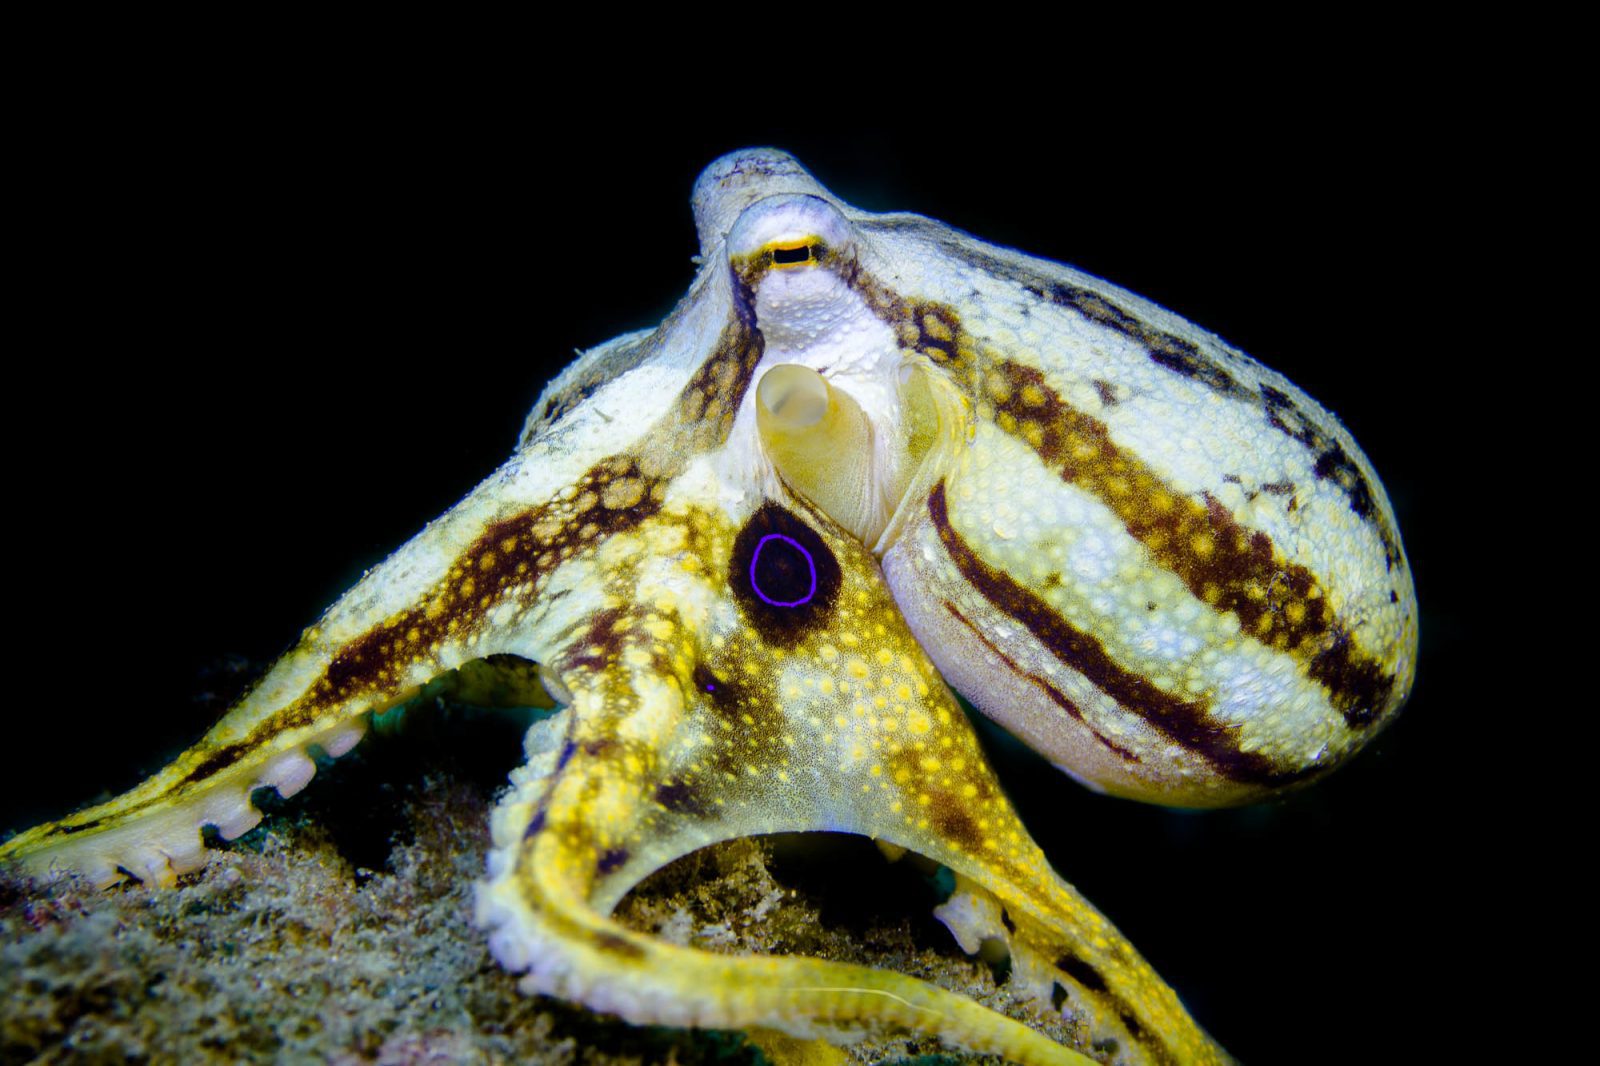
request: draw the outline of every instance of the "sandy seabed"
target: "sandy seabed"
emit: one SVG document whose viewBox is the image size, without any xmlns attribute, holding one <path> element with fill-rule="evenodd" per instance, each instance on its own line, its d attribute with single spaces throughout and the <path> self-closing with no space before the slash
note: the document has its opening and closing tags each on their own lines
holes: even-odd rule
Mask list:
<svg viewBox="0 0 1600 1066">
<path fill-rule="evenodd" d="M 737 1063 L 766 1061 L 742 1033 L 638 1028 L 551 998 L 526 996 L 494 961 L 471 919 L 473 884 L 483 873 L 494 785 L 468 776 L 429 772 L 373 790 L 384 760 L 360 758 L 322 771 L 312 786 L 171 891 L 133 884 L 102 892 L 67 883 L 41 889 L 0 874 L 0 981 L 6 1004 L 0 1027 L 0 1063 L 328 1062 L 339 1063 Z M 964 955 L 928 912 L 938 899 L 935 871 L 913 859 L 891 864 L 860 838 L 736 840 L 687 857 L 652 876 L 625 899 L 616 916 L 631 927 L 718 952 L 803 954 L 896 969 L 954 989 L 1037 1027 L 1047 1023 L 1029 1006 L 1012 1002 L 991 966 Z M 857 1062 L 945 1058 L 936 1039 L 870 1040 L 848 1048 Z M 398 812 L 391 825 L 347 812 L 377 803 Z M 863 877 L 863 862 L 882 866 Z"/>
</svg>

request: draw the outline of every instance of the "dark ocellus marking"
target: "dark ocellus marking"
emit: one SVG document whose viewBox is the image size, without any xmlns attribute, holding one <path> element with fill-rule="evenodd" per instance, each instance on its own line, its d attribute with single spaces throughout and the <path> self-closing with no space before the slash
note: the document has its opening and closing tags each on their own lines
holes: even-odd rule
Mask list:
<svg viewBox="0 0 1600 1066">
<path fill-rule="evenodd" d="M 843 576 L 836 557 L 813 527 L 791 512 L 768 499 L 755 511 L 737 536 L 729 565 L 728 582 L 743 613 L 768 644 L 790 649 L 816 628 L 830 623 Z M 815 590 L 806 601 L 783 607 L 771 602 L 793 582 L 804 580 L 803 593 L 810 589 L 811 570 L 792 567 L 781 573 L 776 569 L 757 575 L 772 584 L 765 596 L 752 585 L 752 564 L 763 539 L 774 534 L 790 539 L 803 550 L 815 572 Z M 783 553 L 772 552 L 774 567 L 787 558 Z"/>
<path fill-rule="evenodd" d="M 801 606 L 812 598 L 816 590 L 815 566 L 809 551 L 787 536 L 779 534 L 768 534 L 760 539 L 755 549 L 749 572 L 750 586 L 762 600 L 771 606 L 789 608 Z"/>
<path fill-rule="evenodd" d="M 1080 673 L 1123 707 L 1141 717 L 1162 736 L 1197 756 L 1223 777 L 1246 784 L 1281 785 L 1307 777 L 1321 768 L 1279 769 L 1262 753 L 1240 751 L 1237 727 L 1212 718 L 1204 702 L 1184 700 L 1165 692 L 1143 677 L 1122 667 L 1106 651 L 1098 639 L 1071 626 L 1047 603 L 978 556 L 949 524 L 944 482 L 939 481 L 929 498 L 929 514 L 938 536 L 954 566 L 996 608 L 1020 623 L 1064 664 Z"/>
<path fill-rule="evenodd" d="M 1005 361 L 989 369 L 1005 380 L 1005 399 L 993 399 L 997 413 L 1037 428 L 1037 438 L 1028 445 L 1065 481 L 1086 490 L 1111 509 L 1160 565 L 1176 574 L 1196 597 L 1215 609 L 1235 613 L 1243 633 L 1266 646 L 1293 654 L 1312 668 L 1311 676 L 1327 689 L 1329 701 L 1353 728 L 1371 723 L 1387 704 L 1394 680 L 1369 657 L 1354 649 L 1345 630 L 1335 619 L 1324 592 L 1309 568 L 1280 559 L 1266 533 L 1246 529 L 1217 499 L 1205 494 L 1202 506 L 1169 485 L 1139 457 L 1116 446 L 1105 423 L 1064 403 L 1037 368 Z M 1335 657 L 1319 670 L 1316 662 L 1328 655 Z"/>
<path fill-rule="evenodd" d="M 624 864 L 630 855 L 626 848 L 613 848 L 602 853 L 596 863 L 596 869 L 599 874 L 604 875 L 612 872 Z"/>
<path fill-rule="evenodd" d="M 947 611 L 964 626 L 1014 673 L 1025 678 L 1038 687 L 1073 719 L 1088 728 L 1098 741 L 1125 761 L 1136 763 L 1141 761 L 1137 755 L 1115 743 L 1097 730 L 1084 718 L 1079 708 L 1047 680 L 1025 670 L 997 646 L 952 603 L 947 600 L 942 602 Z"/>
</svg>

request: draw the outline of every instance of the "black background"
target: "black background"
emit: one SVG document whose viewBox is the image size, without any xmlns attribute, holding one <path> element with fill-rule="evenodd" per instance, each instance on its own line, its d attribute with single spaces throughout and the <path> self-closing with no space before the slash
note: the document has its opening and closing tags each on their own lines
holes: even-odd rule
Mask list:
<svg viewBox="0 0 1600 1066">
<path fill-rule="evenodd" d="M 1473 723 L 1487 696 L 1469 687 L 1470 547 L 1452 524 L 1476 467 L 1464 437 L 1462 292 L 1449 280 L 1474 250 L 1455 234 L 1459 177 L 1476 151 L 1454 106 L 1394 79 L 1358 93 L 1305 87 L 1121 104 L 1105 96 L 992 121 L 993 110 L 854 109 L 849 119 L 774 105 L 750 122 L 692 103 L 572 106 L 569 88 L 470 75 L 408 87 L 274 69 L 237 79 L 211 70 L 140 71 L 68 105 L 73 122 L 42 124 L 26 162 L 24 305 L 39 329 L 22 345 L 38 376 L 13 388 L 13 478 L 10 526 L 27 547 L 16 563 L 28 645 L 11 700 L 11 775 L 0 787 L 0 828 L 20 827 L 134 782 L 210 724 L 194 700 L 226 655 L 267 662 L 358 576 L 487 475 L 508 453 L 542 383 L 582 348 L 658 321 L 688 287 L 696 247 L 687 194 L 698 169 L 721 152 L 759 142 L 785 146 L 846 201 L 873 210 L 913 210 L 1037 255 L 1065 260 L 1172 308 L 1285 373 L 1344 420 L 1385 480 L 1418 581 L 1424 639 L 1411 706 L 1358 760 L 1323 784 L 1278 802 L 1219 814 L 1174 813 L 1096 797 L 1004 744 L 996 756 L 1029 824 L 1067 878 L 1111 916 L 1226 1047 L 1253 1063 L 1397 1056 L 1444 1041 L 1463 1004 L 1440 1008 L 1460 978 L 1459 909 L 1494 892 L 1494 867 L 1463 876 L 1474 815 L 1457 802 L 1486 756 Z"/>
</svg>

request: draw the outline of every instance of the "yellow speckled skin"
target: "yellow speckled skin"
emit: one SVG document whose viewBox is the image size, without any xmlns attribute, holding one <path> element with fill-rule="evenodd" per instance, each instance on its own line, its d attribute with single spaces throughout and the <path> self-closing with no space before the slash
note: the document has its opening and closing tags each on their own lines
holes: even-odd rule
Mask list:
<svg viewBox="0 0 1600 1066">
<path fill-rule="evenodd" d="M 925 218 L 861 213 L 832 197 L 787 155 L 763 148 L 714 161 L 694 190 L 704 265 L 688 296 L 657 330 L 621 337 L 586 354 L 544 393 L 506 466 L 349 591 L 196 746 L 126 796 L 17 836 L 0 851 L 35 872 L 74 871 L 106 884 L 128 874 L 166 884 L 204 862 L 203 825 L 231 839 L 257 822 L 250 790 L 298 791 L 313 773 L 309 747 L 340 755 L 359 739 L 371 714 L 442 682 L 485 699 L 524 700 L 535 675 L 564 708 L 529 731 L 526 762 L 494 814 L 492 851 L 476 914 L 498 959 L 531 991 L 560 995 L 639 1023 L 753 1028 L 778 1057 L 827 1059 L 805 1040 L 904 1028 L 1027 1063 L 1084 1062 L 1083 1055 L 956 995 L 897 974 L 802 958 L 723 957 L 666 944 L 612 923 L 610 910 L 643 876 L 708 843 L 772 831 L 856 832 L 930 856 L 957 872 L 958 891 L 938 912 L 966 950 L 992 938 L 1009 947 L 1013 993 L 1070 1019 L 1098 1053 L 1126 1063 L 1227 1061 L 1136 951 L 1050 868 L 1001 791 L 949 684 L 1091 788 L 1191 807 L 1245 802 L 1326 772 L 1362 745 L 1400 708 L 1415 672 L 1416 608 L 1408 567 L 1381 484 L 1342 426 L 1288 382 L 1162 309 L 1078 272 L 987 245 Z"/>
</svg>

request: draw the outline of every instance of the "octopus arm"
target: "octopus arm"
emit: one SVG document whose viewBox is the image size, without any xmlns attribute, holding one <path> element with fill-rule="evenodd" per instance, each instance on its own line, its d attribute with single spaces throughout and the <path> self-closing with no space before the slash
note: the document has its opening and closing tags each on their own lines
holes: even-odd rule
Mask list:
<svg viewBox="0 0 1600 1066">
<path fill-rule="evenodd" d="M 804 504 L 769 501 L 732 518 L 669 508 L 639 530 L 638 566 L 615 560 L 631 591 L 579 626 L 551 662 L 572 705 L 529 733 L 528 761 L 494 816 L 489 881 L 479 888 L 478 916 L 501 963 L 522 976 L 524 990 L 570 998 L 636 1023 L 775 1030 L 802 1039 L 845 1041 L 869 1033 L 909 1031 L 936 1035 L 951 1045 L 1026 1063 L 1082 1063 L 1082 1054 L 954 993 L 896 973 L 802 957 L 730 957 L 671 944 L 618 925 L 608 914 L 633 885 L 676 858 L 719 840 L 776 832 L 841 831 L 861 834 L 926 855 L 956 870 L 960 888 L 939 913 L 966 950 L 998 938 L 1013 955 L 1013 990 L 1104 1049 L 1114 1040 L 1127 1062 L 1226 1061 L 1120 933 L 1050 869 L 989 770 L 970 724 L 898 614 L 874 556 Z M 689 528 L 693 564 L 667 573 L 658 547 L 669 527 Z M 746 553 L 751 542 L 814 564 L 802 579 Z"/>
<path fill-rule="evenodd" d="M 502 485 L 525 465 L 520 456 L 368 574 L 325 613 L 205 736 L 157 773 L 121 796 L 26 831 L 0 845 L 0 857 L 41 878 L 78 874 L 100 887 L 131 877 L 164 886 L 207 862 L 202 829 L 213 826 L 224 841 L 237 838 L 262 820 L 251 795 L 264 787 L 290 797 L 305 787 L 315 773 L 317 756 L 341 756 L 361 740 L 371 715 L 408 701 L 424 690 L 480 703 L 549 704 L 526 661 L 503 658 L 504 653 L 526 651 L 531 587 L 527 531 L 549 507 L 507 508 Z"/>
</svg>

